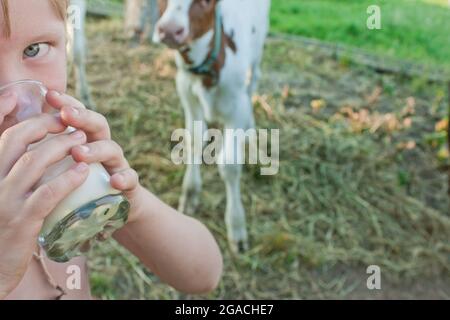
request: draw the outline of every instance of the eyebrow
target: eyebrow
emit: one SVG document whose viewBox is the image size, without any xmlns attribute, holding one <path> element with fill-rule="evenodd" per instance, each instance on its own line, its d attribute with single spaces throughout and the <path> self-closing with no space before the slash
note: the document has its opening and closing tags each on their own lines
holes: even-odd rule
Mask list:
<svg viewBox="0 0 450 320">
<path fill-rule="evenodd" d="M 33 43 L 37 43 L 45 40 L 59 38 L 64 36 L 64 33 L 52 31 L 45 31 L 37 35 L 27 38 L 27 42 Z"/>
<path fill-rule="evenodd" d="M 59 21 L 57 22 L 51 22 L 50 24 L 29 30 L 25 30 L 25 32 L 18 33 L 17 30 L 12 29 L 7 39 L 11 39 L 12 37 L 16 38 L 20 41 L 24 41 L 29 42 L 36 43 L 43 40 L 51 38 L 59 38 L 65 36 L 66 32 L 65 23 L 62 29 Z M 61 30 L 61 32 L 54 30 Z"/>
</svg>

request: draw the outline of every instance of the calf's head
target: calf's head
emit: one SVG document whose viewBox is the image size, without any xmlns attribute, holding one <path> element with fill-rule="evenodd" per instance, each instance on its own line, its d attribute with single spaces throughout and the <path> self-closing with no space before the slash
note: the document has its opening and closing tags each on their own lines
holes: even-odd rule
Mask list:
<svg viewBox="0 0 450 320">
<path fill-rule="evenodd" d="M 201 37 L 214 27 L 215 9 L 219 0 L 159 0 L 160 18 L 156 25 L 156 30 L 153 41 L 157 43 L 161 42 L 172 48 L 176 49 L 180 48 Z"/>
</svg>

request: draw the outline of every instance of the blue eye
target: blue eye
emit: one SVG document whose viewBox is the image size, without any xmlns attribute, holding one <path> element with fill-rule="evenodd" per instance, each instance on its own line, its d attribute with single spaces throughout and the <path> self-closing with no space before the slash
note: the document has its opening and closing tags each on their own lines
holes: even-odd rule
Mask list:
<svg viewBox="0 0 450 320">
<path fill-rule="evenodd" d="M 23 53 L 26 58 L 35 58 L 48 52 L 49 48 L 49 45 L 45 43 L 37 43 L 29 46 L 25 49 Z"/>
</svg>

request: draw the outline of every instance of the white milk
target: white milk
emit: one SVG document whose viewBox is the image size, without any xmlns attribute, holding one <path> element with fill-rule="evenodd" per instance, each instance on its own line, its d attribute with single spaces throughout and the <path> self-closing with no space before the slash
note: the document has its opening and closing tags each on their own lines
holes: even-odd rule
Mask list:
<svg viewBox="0 0 450 320">
<path fill-rule="evenodd" d="M 42 230 L 41 233 L 47 233 L 54 225 L 68 214 L 85 204 L 107 195 L 118 194 L 121 192 L 111 187 L 110 182 L 110 176 L 104 167 L 100 163 L 89 164 L 89 175 L 85 182 L 61 202 L 58 205 L 47 217 Z M 71 155 L 49 167 L 48 167 L 40 181 L 36 184 L 35 189 L 41 185 L 51 180 L 70 169 L 75 163 Z M 56 135 L 49 134 L 45 139 L 38 143 L 30 146 L 30 150 L 45 141 Z M 68 134 L 75 130 L 72 128 L 68 128 L 64 134 Z"/>
<path fill-rule="evenodd" d="M 50 258 L 56 261 L 64 262 L 79 254 L 79 248 L 84 244 L 95 238 L 98 234 L 109 235 L 115 230 L 125 224 L 129 207 L 126 206 L 119 210 L 118 207 L 119 203 L 125 202 L 129 205 L 126 200 L 121 194 L 121 192 L 111 187 L 110 182 L 110 175 L 100 163 L 89 164 L 89 173 L 86 181 L 58 204 L 46 218 L 40 233 L 39 241 L 45 250 Z M 74 166 L 75 162 L 70 154 L 62 160 L 48 167 L 43 176 L 34 187 L 34 190 L 43 184 L 55 178 L 68 170 Z M 68 229 L 64 228 L 64 232 L 61 236 L 54 239 L 50 236 L 51 232 L 58 228 L 58 224 L 70 214 L 88 204 L 92 206 L 92 210 L 87 210 L 85 216 L 74 215 L 73 223 L 70 223 Z M 54 134 L 49 134 L 46 138 L 39 142 L 29 146 L 30 151 L 42 143 L 55 136 Z M 75 130 L 69 127 L 63 134 L 69 134 Z M 103 199 L 100 204 L 95 206 L 93 201 Z M 118 195 L 114 199 L 110 198 L 103 198 L 112 195 Z"/>
</svg>

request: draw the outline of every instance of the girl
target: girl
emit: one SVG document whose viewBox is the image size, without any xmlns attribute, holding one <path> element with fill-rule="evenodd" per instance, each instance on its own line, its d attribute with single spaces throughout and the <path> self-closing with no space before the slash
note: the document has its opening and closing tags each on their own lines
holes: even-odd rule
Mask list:
<svg viewBox="0 0 450 320">
<path fill-rule="evenodd" d="M 59 202 L 84 182 L 88 174 L 88 163 L 101 162 L 111 175 L 111 186 L 125 193 L 131 204 L 128 223 L 114 234 L 114 238 L 133 253 L 155 274 L 172 287 L 186 293 L 205 293 L 214 289 L 218 284 L 222 271 L 222 258 L 216 242 L 206 227 L 196 220 L 180 213 L 165 204 L 139 184 L 138 175 L 128 164 L 119 145 L 112 140 L 108 123 L 102 115 L 88 110 L 76 99 L 66 94 L 66 52 L 65 21 L 67 0 L 0 0 L 0 86 L 22 79 L 40 80 L 49 90 L 46 98 L 49 105 L 59 110 L 59 116 L 43 114 L 15 125 L 8 115 L 15 109 L 17 97 L 13 94 L 0 96 L 0 299 L 91 299 L 85 257 L 77 257 L 64 264 L 54 263 L 38 253 L 37 238 L 45 218 Z M 78 165 L 33 191 L 30 191 L 49 166 L 65 157 L 70 153 Z M 82 273 L 81 289 L 69 290 L 66 286 L 66 270 L 69 265 L 78 265 Z M 78 130 L 70 135 L 60 135 L 43 143 L 31 152 L 26 152 L 29 145 L 44 138 L 49 133 L 62 133 L 68 125 Z"/>
</svg>

